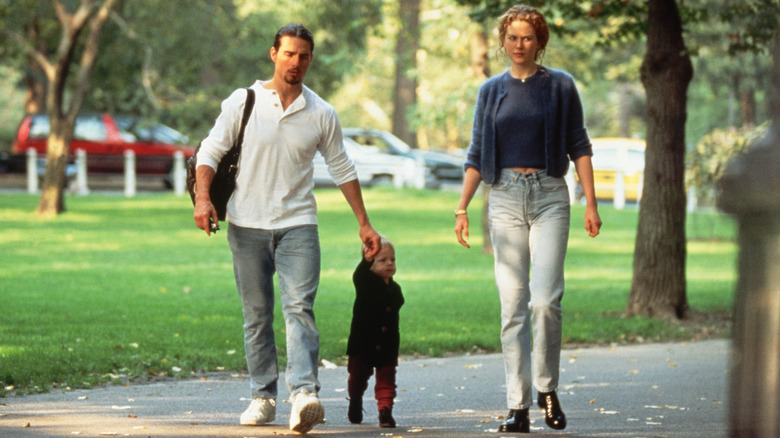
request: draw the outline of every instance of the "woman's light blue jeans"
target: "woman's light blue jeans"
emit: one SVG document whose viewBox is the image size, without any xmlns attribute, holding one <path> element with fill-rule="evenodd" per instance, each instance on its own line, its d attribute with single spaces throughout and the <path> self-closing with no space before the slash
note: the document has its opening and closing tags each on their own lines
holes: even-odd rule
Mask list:
<svg viewBox="0 0 780 438">
<path fill-rule="evenodd" d="M 559 375 L 562 322 L 561 301 L 564 290 L 564 264 L 570 225 L 570 202 L 565 179 L 547 176 L 544 170 L 525 175 L 510 169 L 503 169 L 499 181 L 492 186 L 489 201 L 489 224 L 495 259 L 495 276 L 501 304 L 501 338 L 505 364 L 508 408 L 523 409 L 532 406 L 532 386 L 543 393 L 557 390 Z"/>
<path fill-rule="evenodd" d="M 286 331 L 287 360 L 286 381 L 291 395 L 301 391 L 316 394 L 320 388 L 317 371 L 319 348 L 319 335 L 315 323 L 313 306 L 319 282 L 321 257 L 317 225 L 311 225 L 274 230 L 243 228 L 230 224 L 228 230 L 228 240 L 233 256 L 234 271 L 238 292 L 242 300 L 244 321 L 244 338 L 252 398 L 276 398 L 278 391 L 278 371 L 277 352 L 273 327 L 274 317 L 274 273 L 277 273 Z"/>
</svg>

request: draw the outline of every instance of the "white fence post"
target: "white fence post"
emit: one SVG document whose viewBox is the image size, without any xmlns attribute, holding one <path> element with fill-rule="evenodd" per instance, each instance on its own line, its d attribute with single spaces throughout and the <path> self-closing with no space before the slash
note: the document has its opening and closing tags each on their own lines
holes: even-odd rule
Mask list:
<svg viewBox="0 0 780 438">
<path fill-rule="evenodd" d="M 629 167 L 628 156 L 629 152 L 627 146 L 622 145 L 617 148 L 617 170 L 615 173 L 615 179 L 613 183 L 613 205 L 615 209 L 620 210 L 625 209 L 626 197 L 626 188 L 625 181 L 626 171 Z"/>
<path fill-rule="evenodd" d="M 697 210 L 698 204 L 698 199 L 696 193 L 695 187 L 691 187 L 688 189 L 687 204 L 687 212 L 693 213 Z"/>
<path fill-rule="evenodd" d="M 135 154 L 133 150 L 128 149 L 124 153 L 124 157 L 125 193 L 125 197 L 134 197 L 136 193 L 136 183 Z"/>
<path fill-rule="evenodd" d="M 27 181 L 27 187 L 29 193 L 38 193 L 38 183 L 37 160 L 37 154 L 34 148 L 28 148 L 26 157 Z"/>
<path fill-rule="evenodd" d="M 76 177 L 77 190 L 77 194 L 81 195 L 85 195 L 89 194 L 88 184 L 87 169 L 87 159 L 86 152 L 82 149 L 77 149 L 76 152 L 77 178 Z"/>
<path fill-rule="evenodd" d="M 174 153 L 173 164 L 173 181 L 174 193 L 177 195 L 183 195 L 185 192 L 186 178 L 184 156 L 181 151 L 177 151 Z"/>
<path fill-rule="evenodd" d="M 618 170 L 615 174 L 614 188 L 613 201 L 613 205 L 615 209 L 620 210 L 624 209 L 626 201 L 625 180 L 625 172 L 622 170 Z"/>
</svg>

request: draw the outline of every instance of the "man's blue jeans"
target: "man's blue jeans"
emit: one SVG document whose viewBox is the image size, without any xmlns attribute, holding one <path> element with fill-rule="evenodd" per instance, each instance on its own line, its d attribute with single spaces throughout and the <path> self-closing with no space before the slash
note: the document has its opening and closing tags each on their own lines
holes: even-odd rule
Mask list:
<svg viewBox="0 0 780 438">
<path fill-rule="evenodd" d="M 234 271 L 238 292 L 242 300 L 244 321 L 244 338 L 252 398 L 276 398 L 278 391 L 278 361 L 273 327 L 274 317 L 274 273 L 277 273 L 283 314 L 285 319 L 287 355 L 286 381 L 291 395 L 301 391 L 317 394 L 320 388 L 317 371 L 319 348 L 319 335 L 315 323 L 313 306 L 319 282 L 321 257 L 317 225 L 310 225 L 274 230 L 243 228 L 231 224 L 228 229 L 228 240 L 233 256 Z"/>
<path fill-rule="evenodd" d="M 499 181 L 492 186 L 489 202 L 489 222 L 495 260 L 495 276 L 501 304 L 501 337 L 505 363 L 508 409 L 523 409 L 532 405 L 532 384 L 538 391 L 549 392 L 557 389 L 559 374 L 562 322 L 561 301 L 564 290 L 564 261 L 567 248 L 570 222 L 570 208 L 568 190 L 564 179 L 547 176 L 545 169 L 525 176 L 510 169 L 503 169 Z M 531 340 L 531 322 L 533 326 L 533 352 Z"/>
</svg>

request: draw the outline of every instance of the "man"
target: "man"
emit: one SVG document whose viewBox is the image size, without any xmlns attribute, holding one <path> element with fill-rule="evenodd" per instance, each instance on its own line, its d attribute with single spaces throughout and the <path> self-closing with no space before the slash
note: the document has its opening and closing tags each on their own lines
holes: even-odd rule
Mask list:
<svg viewBox="0 0 780 438">
<path fill-rule="evenodd" d="M 273 78 L 267 81 L 256 81 L 251 87 L 256 93 L 256 103 L 246 127 L 235 191 L 227 206 L 229 227 L 227 237 L 232 253 L 237 287 L 243 306 L 245 345 L 252 401 L 240 418 L 241 425 L 261 425 L 274 421 L 277 391 L 278 369 L 273 327 L 274 290 L 273 275 L 277 273 L 286 327 L 287 357 L 286 381 L 291 400 L 290 429 L 305 434 L 324 419 L 324 410 L 317 395 L 320 388 L 317 371 L 319 338 L 312 310 L 320 276 L 320 252 L 315 201 L 312 189 L 313 159 L 318 150 L 324 158 L 331 174 L 358 219 L 360 238 L 374 256 L 380 249 L 379 236 L 369 222 L 353 163 L 346 154 L 338 118 L 332 106 L 302 84 L 313 57 L 314 44 L 312 34 L 300 24 L 289 24 L 278 31 L 269 55 L 275 64 Z M 222 104 L 222 110 L 207 138 L 203 140 L 198 156 L 197 183 L 194 217 L 197 226 L 210 234 L 210 220 L 217 224 L 217 213 L 209 197 L 209 188 L 219 161 L 232 144 L 239 130 L 246 90 L 235 90 Z"/>
</svg>

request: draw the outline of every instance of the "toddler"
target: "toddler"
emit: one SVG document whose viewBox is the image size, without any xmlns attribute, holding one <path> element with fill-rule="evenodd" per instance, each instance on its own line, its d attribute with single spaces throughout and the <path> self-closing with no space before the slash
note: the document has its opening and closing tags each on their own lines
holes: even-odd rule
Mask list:
<svg viewBox="0 0 780 438">
<path fill-rule="evenodd" d="M 351 423 L 361 423 L 363 418 L 362 397 L 368 385 L 368 380 L 376 369 L 374 392 L 378 407 L 380 428 L 394 428 L 396 424 L 392 414 L 393 405 L 396 394 L 396 367 L 398 363 L 399 341 L 399 310 L 405 301 L 400 287 L 392 278 L 396 271 L 394 247 L 390 241 L 382 236 L 380 251 L 374 258 L 367 258 L 364 246 L 362 258 L 353 276 L 356 293 L 356 297 L 353 308 L 353 315 L 347 349 L 348 361 L 348 391 L 349 399 L 348 418 Z"/>
</svg>

